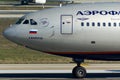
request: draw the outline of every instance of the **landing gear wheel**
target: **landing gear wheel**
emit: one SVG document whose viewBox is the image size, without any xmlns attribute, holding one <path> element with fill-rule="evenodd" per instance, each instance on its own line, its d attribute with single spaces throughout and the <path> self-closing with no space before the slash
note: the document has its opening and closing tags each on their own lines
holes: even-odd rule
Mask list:
<svg viewBox="0 0 120 80">
<path fill-rule="evenodd" d="M 74 76 L 74 77 L 79 78 L 84 78 L 86 75 L 86 69 L 85 68 L 80 66 L 76 66 L 73 70 L 72 72 Z"/>
</svg>

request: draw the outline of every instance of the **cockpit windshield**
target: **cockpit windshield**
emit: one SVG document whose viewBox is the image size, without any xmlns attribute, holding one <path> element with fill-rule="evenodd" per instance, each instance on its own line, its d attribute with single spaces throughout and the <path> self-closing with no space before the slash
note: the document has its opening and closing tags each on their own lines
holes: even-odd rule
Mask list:
<svg viewBox="0 0 120 80">
<path fill-rule="evenodd" d="M 35 20 L 31 19 L 30 20 L 30 24 L 33 25 L 37 25 L 37 22 Z"/>
<path fill-rule="evenodd" d="M 21 24 L 22 22 L 25 18 L 21 18 L 15 23 L 17 24 Z"/>
<path fill-rule="evenodd" d="M 19 19 L 15 24 L 19 24 L 23 23 L 24 24 L 37 25 L 37 22 L 35 20 L 31 19 L 27 19 L 23 17 Z"/>
</svg>

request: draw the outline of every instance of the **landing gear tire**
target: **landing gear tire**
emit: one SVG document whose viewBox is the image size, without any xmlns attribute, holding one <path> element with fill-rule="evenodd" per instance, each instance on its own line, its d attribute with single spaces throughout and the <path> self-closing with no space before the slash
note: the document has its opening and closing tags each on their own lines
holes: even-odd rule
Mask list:
<svg viewBox="0 0 120 80">
<path fill-rule="evenodd" d="M 84 59 L 74 58 L 73 57 L 73 61 L 78 64 L 77 65 L 77 66 L 73 68 L 73 69 L 72 73 L 75 78 L 85 78 L 87 73 L 85 68 L 81 66 L 80 66 L 83 61 L 84 63 Z"/>
<path fill-rule="evenodd" d="M 75 78 L 82 78 L 86 77 L 86 69 L 85 68 L 80 66 L 76 66 L 75 68 L 74 66 L 72 73 Z"/>
</svg>

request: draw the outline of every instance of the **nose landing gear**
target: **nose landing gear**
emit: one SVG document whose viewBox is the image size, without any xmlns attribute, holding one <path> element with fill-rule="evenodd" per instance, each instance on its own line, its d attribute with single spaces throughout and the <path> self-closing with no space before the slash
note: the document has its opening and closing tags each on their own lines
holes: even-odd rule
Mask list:
<svg viewBox="0 0 120 80">
<path fill-rule="evenodd" d="M 84 63 L 84 59 L 73 59 L 77 64 L 77 66 L 73 68 L 73 69 L 72 73 L 75 78 L 82 78 L 86 77 L 86 75 L 87 73 L 85 68 L 81 66 L 80 66 L 83 61 Z"/>
</svg>

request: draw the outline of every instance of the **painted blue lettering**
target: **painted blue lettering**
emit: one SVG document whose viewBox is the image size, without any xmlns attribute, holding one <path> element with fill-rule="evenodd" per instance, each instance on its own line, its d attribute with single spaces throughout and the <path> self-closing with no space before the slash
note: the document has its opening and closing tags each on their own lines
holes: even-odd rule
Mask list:
<svg viewBox="0 0 120 80">
<path fill-rule="evenodd" d="M 84 11 L 78 11 L 76 15 L 120 15 L 120 11 L 113 11 L 115 10 L 108 11 L 104 10 L 98 11 L 97 10 L 91 11 L 88 10 Z"/>
<path fill-rule="evenodd" d="M 94 15 L 99 13 L 99 11 L 92 11 L 93 16 Z"/>
<path fill-rule="evenodd" d="M 81 12 L 83 11 L 78 11 L 76 15 L 85 15 Z"/>
<path fill-rule="evenodd" d="M 103 15 L 107 15 L 107 11 L 100 11 L 100 14 Z"/>
<path fill-rule="evenodd" d="M 92 14 L 91 11 L 84 11 L 84 15 L 91 15 Z"/>
<path fill-rule="evenodd" d="M 110 11 L 109 14 L 113 15 L 117 15 L 117 11 Z"/>
</svg>

